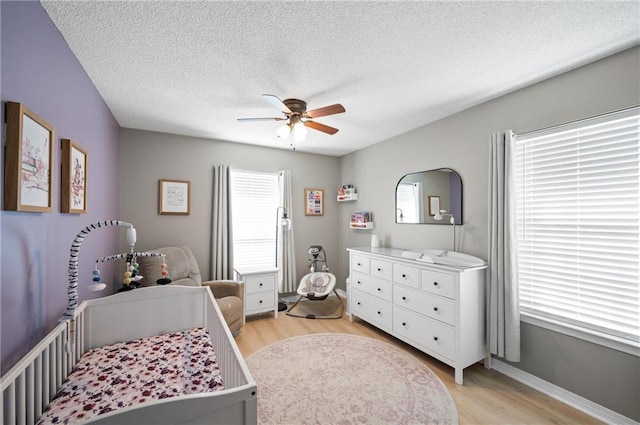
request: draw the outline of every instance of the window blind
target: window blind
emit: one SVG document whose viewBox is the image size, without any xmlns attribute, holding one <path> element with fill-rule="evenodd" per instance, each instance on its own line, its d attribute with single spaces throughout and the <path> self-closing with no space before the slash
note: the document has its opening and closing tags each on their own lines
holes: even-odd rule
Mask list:
<svg viewBox="0 0 640 425">
<path fill-rule="evenodd" d="M 231 203 L 233 226 L 234 268 L 245 267 L 274 267 L 276 251 L 276 217 L 279 200 L 278 179 L 277 173 L 266 173 L 231 169 Z"/>
<path fill-rule="evenodd" d="M 558 320 L 637 342 L 640 341 L 640 172 L 639 108 L 631 109 L 516 137 L 515 156 L 515 174 L 520 306 L 522 311 Z"/>
</svg>

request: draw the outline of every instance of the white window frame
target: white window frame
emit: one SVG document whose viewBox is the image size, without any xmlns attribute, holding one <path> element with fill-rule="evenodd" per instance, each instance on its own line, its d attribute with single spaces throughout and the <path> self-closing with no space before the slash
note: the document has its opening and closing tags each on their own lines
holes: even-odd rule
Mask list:
<svg viewBox="0 0 640 425">
<path fill-rule="evenodd" d="M 521 305 L 521 321 L 568 335 L 640 357 L 640 341 L 636 340 L 618 336 L 601 330 L 583 326 L 579 323 L 572 323 L 570 319 L 548 315 L 529 306 L 523 309 Z M 640 108 L 636 107 L 622 111 L 590 119 L 516 136 L 516 144 L 524 141 L 547 136 L 556 133 L 575 130 L 584 127 L 621 118 L 632 116 L 637 117 L 640 112 Z M 637 314 L 640 321 L 640 308 Z M 640 218 L 637 223 L 640 227 Z"/>
</svg>

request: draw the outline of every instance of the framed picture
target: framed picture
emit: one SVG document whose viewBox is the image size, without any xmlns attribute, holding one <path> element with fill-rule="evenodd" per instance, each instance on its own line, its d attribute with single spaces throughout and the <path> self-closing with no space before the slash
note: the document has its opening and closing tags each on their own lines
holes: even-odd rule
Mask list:
<svg viewBox="0 0 640 425">
<path fill-rule="evenodd" d="M 159 200 L 158 204 L 159 210 L 159 214 L 168 215 L 190 215 L 190 181 L 172 180 L 167 180 L 161 179 L 159 182 Z"/>
<path fill-rule="evenodd" d="M 68 139 L 61 139 L 62 149 L 61 193 L 61 212 L 66 213 L 86 213 L 87 189 L 87 169 L 88 159 L 87 152 L 77 145 Z"/>
<path fill-rule="evenodd" d="M 435 216 L 438 211 L 439 213 L 440 207 L 440 196 L 428 196 L 429 210 L 429 216 Z"/>
<path fill-rule="evenodd" d="M 305 191 L 305 215 L 316 216 L 322 216 L 324 211 L 323 208 L 323 198 L 324 198 L 322 189 L 313 189 L 305 188 L 304 193 Z"/>
<path fill-rule="evenodd" d="M 52 211 L 52 175 L 54 131 L 52 127 L 22 104 L 14 102 L 6 102 L 6 134 L 4 200 L 4 209 L 14 211 L 47 212 Z"/>
</svg>

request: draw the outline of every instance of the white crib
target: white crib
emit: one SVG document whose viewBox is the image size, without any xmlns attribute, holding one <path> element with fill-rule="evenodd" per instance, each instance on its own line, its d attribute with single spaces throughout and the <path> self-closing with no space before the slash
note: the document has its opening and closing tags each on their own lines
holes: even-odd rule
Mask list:
<svg viewBox="0 0 640 425">
<path fill-rule="evenodd" d="M 215 350 L 225 389 L 220 391 L 186 395 L 152 401 L 101 415 L 87 423 L 98 424 L 257 424 L 257 387 L 209 290 L 204 287 L 159 286 L 138 289 L 84 302 L 79 306 L 74 320 L 62 322 L 52 331 L 0 380 L 3 401 L 0 405 L 0 416 L 6 425 L 35 423 L 70 373 L 78 360 L 87 350 L 109 344 L 200 327 L 207 328 Z M 71 346 L 71 353 L 67 353 L 66 346 Z"/>
</svg>

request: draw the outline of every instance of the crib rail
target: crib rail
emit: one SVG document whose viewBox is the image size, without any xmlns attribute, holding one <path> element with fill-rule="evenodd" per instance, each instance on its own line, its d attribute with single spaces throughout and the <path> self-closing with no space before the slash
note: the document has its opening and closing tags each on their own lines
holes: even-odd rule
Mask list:
<svg viewBox="0 0 640 425">
<path fill-rule="evenodd" d="M 0 387 L 2 394 L 2 403 L 0 407 L 0 415 L 5 425 L 32 425 L 37 421 L 46 407 L 53 398 L 75 365 L 81 354 L 81 345 L 76 340 L 79 333 L 74 329 L 77 322 L 82 322 L 82 311 L 75 321 L 66 321 L 59 324 L 9 371 L 0 380 Z M 67 347 L 70 343 L 75 348 L 71 353 L 67 352 Z"/>
</svg>

